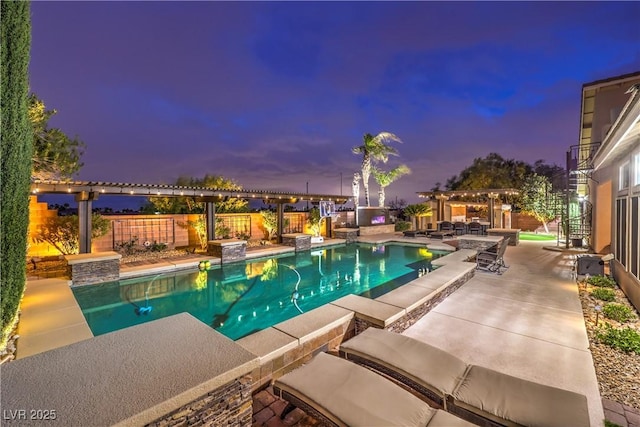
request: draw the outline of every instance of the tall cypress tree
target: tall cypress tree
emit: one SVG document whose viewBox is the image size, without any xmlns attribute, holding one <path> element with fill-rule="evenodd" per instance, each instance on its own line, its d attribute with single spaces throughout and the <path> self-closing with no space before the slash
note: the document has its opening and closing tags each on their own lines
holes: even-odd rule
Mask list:
<svg viewBox="0 0 640 427">
<path fill-rule="evenodd" d="M 1 0 L 0 5 L 0 70 L 1 124 L 0 143 L 1 147 L 0 158 L 0 188 L 1 192 L 0 209 L 0 273 L 2 282 L 1 291 L 1 313 L 2 329 L 0 339 L 0 351 L 6 347 L 8 337 L 16 323 L 20 300 L 23 294 L 26 278 L 26 253 L 29 216 L 28 211 L 32 153 L 33 149 L 32 133 L 28 117 L 28 69 L 30 56 L 31 34 L 30 3 L 26 1 Z"/>
</svg>

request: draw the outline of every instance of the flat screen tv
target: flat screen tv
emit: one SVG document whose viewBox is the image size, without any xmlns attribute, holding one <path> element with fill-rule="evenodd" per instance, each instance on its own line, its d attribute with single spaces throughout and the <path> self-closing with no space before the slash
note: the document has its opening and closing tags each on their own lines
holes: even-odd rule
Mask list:
<svg viewBox="0 0 640 427">
<path fill-rule="evenodd" d="M 385 224 L 386 220 L 384 215 L 381 215 L 377 216 L 373 216 L 371 219 L 371 225 L 374 225 Z"/>
</svg>

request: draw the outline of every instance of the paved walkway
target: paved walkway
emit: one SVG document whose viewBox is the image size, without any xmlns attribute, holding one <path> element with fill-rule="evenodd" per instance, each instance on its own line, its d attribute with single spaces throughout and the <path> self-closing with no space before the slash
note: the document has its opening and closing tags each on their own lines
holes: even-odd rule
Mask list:
<svg viewBox="0 0 640 427">
<path fill-rule="evenodd" d="M 510 268 L 502 275 L 480 272 L 458 290 L 407 330 L 405 334 L 444 349 L 469 363 L 481 365 L 518 377 L 583 394 L 587 396 L 592 426 L 599 426 L 603 424 L 604 414 L 577 287 L 572 271 L 575 255 L 543 249 L 548 242 L 521 241 L 518 246 L 508 246 L 504 259 Z"/>
<path fill-rule="evenodd" d="M 633 408 L 607 399 L 602 399 L 604 409 L 605 419 L 622 427 L 640 427 L 640 409 Z"/>
</svg>

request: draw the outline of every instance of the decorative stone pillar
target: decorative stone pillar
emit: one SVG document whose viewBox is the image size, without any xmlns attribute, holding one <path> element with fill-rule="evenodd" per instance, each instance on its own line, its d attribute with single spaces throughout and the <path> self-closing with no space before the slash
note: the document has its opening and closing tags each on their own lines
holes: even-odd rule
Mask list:
<svg viewBox="0 0 640 427">
<path fill-rule="evenodd" d="M 282 235 L 282 244 L 286 246 L 290 246 L 294 247 L 296 252 L 304 251 L 311 249 L 311 235 L 307 234 L 299 233 L 293 233 L 291 234 L 286 234 Z"/>
<path fill-rule="evenodd" d="M 119 280 L 121 255 L 112 251 L 104 252 L 92 254 L 88 253 L 75 255 L 66 255 L 65 259 L 67 263 L 67 274 L 73 285 L 83 285 L 100 283 Z"/>
<path fill-rule="evenodd" d="M 207 253 L 210 255 L 220 258 L 222 264 L 246 259 L 246 246 L 247 242 L 245 240 L 237 239 L 220 239 L 218 240 L 213 240 L 208 242 Z"/>
<path fill-rule="evenodd" d="M 355 243 L 357 240 L 359 229 L 349 228 L 336 228 L 333 232 L 335 238 L 340 239 L 345 239 L 346 243 Z"/>
</svg>

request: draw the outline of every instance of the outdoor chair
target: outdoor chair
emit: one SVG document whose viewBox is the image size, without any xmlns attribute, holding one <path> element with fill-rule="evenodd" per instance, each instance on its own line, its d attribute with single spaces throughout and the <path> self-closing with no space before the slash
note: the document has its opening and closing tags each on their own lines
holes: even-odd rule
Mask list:
<svg viewBox="0 0 640 427">
<path fill-rule="evenodd" d="M 454 223 L 454 228 L 456 236 L 457 235 L 462 235 L 466 233 L 466 223 L 458 221 Z"/>
<path fill-rule="evenodd" d="M 503 273 L 502 269 L 510 268 L 505 263 L 503 258 L 509 242 L 509 237 L 503 237 L 497 244 L 492 247 L 482 251 L 478 251 L 476 255 L 476 270 L 483 270 L 499 274 L 499 275 Z"/>
<path fill-rule="evenodd" d="M 274 381 L 273 388 L 276 395 L 290 403 L 282 412 L 281 419 L 296 406 L 326 425 L 335 426 L 390 426 L 469 427 L 473 425 L 442 410 L 432 408 L 425 402 L 386 378 L 370 370 L 349 361 L 324 353 L 319 353 L 311 361 Z"/>
<path fill-rule="evenodd" d="M 340 354 L 344 357 L 387 375 L 423 396 L 436 405 L 477 425 L 494 427 L 501 426 L 513 426 L 578 427 L 591 425 L 586 397 L 581 394 L 522 379 L 480 366 L 468 364 L 451 354 L 421 341 L 396 333 L 371 327 L 340 345 Z"/>
<path fill-rule="evenodd" d="M 439 224 L 439 230 L 437 231 L 454 231 L 454 224 L 448 221 L 444 221 Z"/>
<path fill-rule="evenodd" d="M 482 225 L 478 222 L 476 221 L 472 221 L 468 226 L 468 232 L 469 234 L 473 234 L 482 235 L 483 233 L 483 229 Z"/>
</svg>

